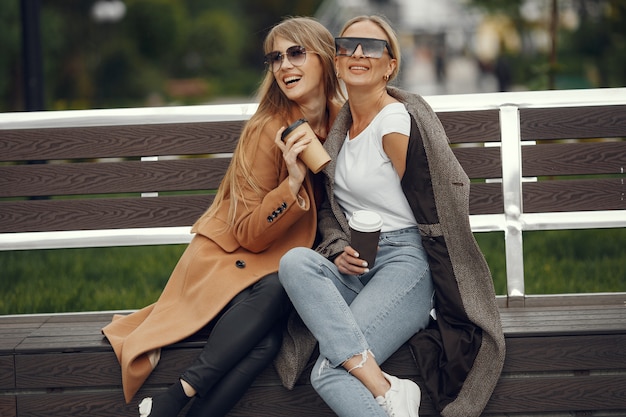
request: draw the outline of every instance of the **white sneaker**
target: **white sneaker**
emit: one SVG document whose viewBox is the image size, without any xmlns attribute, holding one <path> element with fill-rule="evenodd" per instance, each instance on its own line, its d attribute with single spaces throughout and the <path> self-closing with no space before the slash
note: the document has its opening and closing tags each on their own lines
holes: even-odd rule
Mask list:
<svg viewBox="0 0 626 417">
<path fill-rule="evenodd" d="M 419 386 L 412 381 L 407 379 L 402 379 L 383 373 L 385 377 L 391 384 L 391 388 L 386 392 L 384 397 L 380 396 L 375 399 L 387 413 L 389 417 L 419 417 L 418 412 L 421 399 L 421 392 Z"/>
</svg>

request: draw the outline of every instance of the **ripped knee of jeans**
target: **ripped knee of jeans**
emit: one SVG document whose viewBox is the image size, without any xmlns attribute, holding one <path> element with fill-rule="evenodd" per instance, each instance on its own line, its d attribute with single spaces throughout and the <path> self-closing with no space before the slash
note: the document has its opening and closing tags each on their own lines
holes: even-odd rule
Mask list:
<svg viewBox="0 0 626 417">
<path fill-rule="evenodd" d="M 320 365 L 318 371 L 318 376 L 322 376 L 321 375 L 324 369 L 326 369 L 330 367 L 330 363 L 329 359 L 325 358 Z"/>
<path fill-rule="evenodd" d="M 362 357 L 361 358 L 360 362 L 356 365 L 347 370 L 348 373 L 351 373 L 356 369 L 364 368 L 363 367 L 367 361 L 369 355 L 373 356 L 374 358 L 374 354 L 369 350 L 365 350 L 359 354 L 352 356 L 354 357 L 359 355 Z"/>
</svg>

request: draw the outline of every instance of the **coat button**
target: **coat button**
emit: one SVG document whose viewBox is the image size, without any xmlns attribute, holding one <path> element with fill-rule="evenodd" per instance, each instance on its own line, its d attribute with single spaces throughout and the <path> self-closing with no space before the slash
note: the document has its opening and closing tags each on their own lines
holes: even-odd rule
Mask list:
<svg viewBox="0 0 626 417">
<path fill-rule="evenodd" d="M 244 269 L 246 265 L 244 261 L 242 260 L 237 260 L 235 264 L 236 264 L 236 267 L 242 269 L 243 267 Z"/>
</svg>

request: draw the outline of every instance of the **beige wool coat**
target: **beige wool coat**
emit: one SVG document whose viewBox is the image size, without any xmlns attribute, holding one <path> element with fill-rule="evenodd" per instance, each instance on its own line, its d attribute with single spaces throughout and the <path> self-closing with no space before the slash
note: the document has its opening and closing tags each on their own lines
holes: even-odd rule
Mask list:
<svg viewBox="0 0 626 417">
<path fill-rule="evenodd" d="M 191 336 L 210 322 L 235 295 L 263 277 L 277 271 L 281 256 L 295 246 L 312 247 L 315 238 L 317 217 L 311 178 L 307 178 L 297 196 L 291 192 L 287 182 L 288 172 L 281 153 L 274 141 L 275 134 L 282 124 L 276 119 L 264 126 L 256 145 L 247 150 L 247 157 L 253 167 L 258 183 L 265 194 L 260 196 L 248 187 L 244 191 L 245 202 L 239 202 L 234 227 L 227 225 L 228 203 L 214 216 L 203 215 L 191 229 L 195 234 L 172 273 L 160 297 L 155 303 L 129 315 L 116 317 L 102 331 L 111 344 L 121 366 L 123 389 L 126 402 L 130 402 L 156 365 L 151 359 L 150 353 Z"/>
</svg>

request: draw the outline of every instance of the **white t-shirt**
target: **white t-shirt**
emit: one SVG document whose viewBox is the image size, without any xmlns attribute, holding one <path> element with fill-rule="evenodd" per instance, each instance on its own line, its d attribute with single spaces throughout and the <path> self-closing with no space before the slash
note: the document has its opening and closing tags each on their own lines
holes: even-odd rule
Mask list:
<svg viewBox="0 0 626 417">
<path fill-rule="evenodd" d="M 416 225 L 416 221 L 401 187 L 400 179 L 390 159 L 383 149 L 382 140 L 383 136 L 390 133 L 398 133 L 409 136 L 410 132 L 410 117 L 403 104 L 399 103 L 393 103 L 384 107 L 361 133 L 352 139 L 347 135 L 343 146 L 338 155 L 335 176 L 335 184 L 334 188 L 335 196 L 344 213 L 349 220 L 353 212 L 359 210 L 375 210 L 383 217 L 383 232 L 411 227 Z"/>
</svg>

